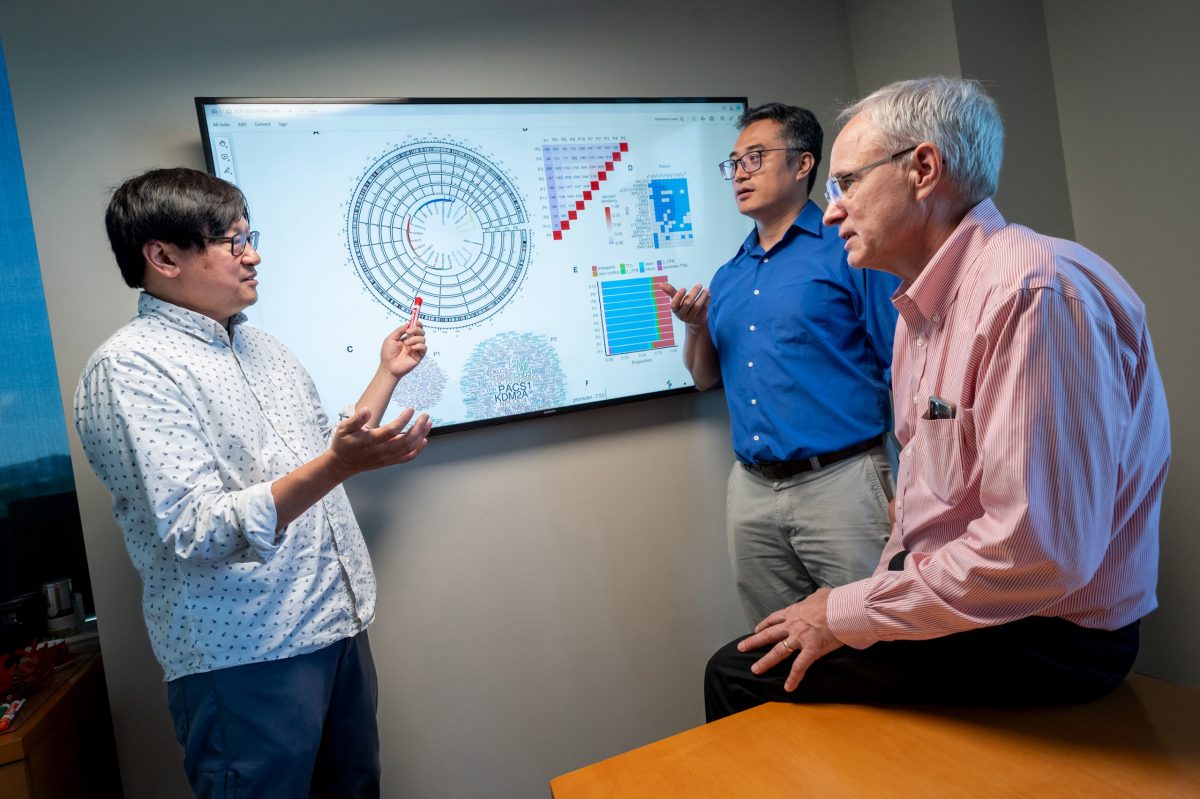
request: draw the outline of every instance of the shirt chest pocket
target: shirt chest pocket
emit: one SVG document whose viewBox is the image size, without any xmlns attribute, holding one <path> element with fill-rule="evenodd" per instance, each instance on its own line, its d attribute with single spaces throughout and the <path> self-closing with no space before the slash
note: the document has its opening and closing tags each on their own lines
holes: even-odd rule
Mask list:
<svg viewBox="0 0 1200 799">
<path fill-rule="evenodd" d="M 957 504 L 963 497 L 975 451 L 973 413 L 972 409 L 959 409 L 955 418 L 934 420 L 919 417 L 917 424 L 921 465 L 920 478 L 939 501 L 948 505 Z"/>
</svg>

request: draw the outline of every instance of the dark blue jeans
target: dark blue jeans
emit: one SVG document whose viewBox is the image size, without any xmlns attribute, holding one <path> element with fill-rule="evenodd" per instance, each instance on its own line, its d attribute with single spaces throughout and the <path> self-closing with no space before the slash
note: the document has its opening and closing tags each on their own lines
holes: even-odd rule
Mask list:
<svg viewBox="0 0 1200 799">
<path fill-rule="evenodd" d="M 306 797 L 378 797 L 380 769 L 377 724 L 377 679 L 366 631 L 353 638 L 348 638 L 314 652 L 275 661 L 238 666 L 179 678 L 167 683 L 168 699 L 177 737 L 185 751 L 184 766 L 195 796 L 208 798 L 299 799 Z"/>
</svg>

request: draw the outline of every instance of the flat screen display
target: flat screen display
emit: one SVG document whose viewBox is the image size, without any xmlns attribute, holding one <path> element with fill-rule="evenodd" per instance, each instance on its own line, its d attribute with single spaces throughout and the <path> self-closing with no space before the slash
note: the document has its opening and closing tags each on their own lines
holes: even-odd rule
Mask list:
<svg viewBox="0 0 1200 799">
<path fill-rule="evenodd" d="M 681 360 L 684 327 L 673 318 L 662 285 L 706 285 L 717 267 L 732 256 L 749 230 L 716 166 L 730 150 L 746 98 L 579 100 L 478 100 L 196 98 L 196 106 L 209 170 L 239 186 L 248 197 L 252 228 L 261 231 L 260 301 L 246 312 L 252 322 L 282 340 L 311 372 L 331 418 L 358 397 L 377 367 L 380 342 L 389 330 L 408 322 L 416 306 L 427 333 L 428 354 L 419 367 L 399 382 L 387 416 L 408 405 L 430 414 L 437 430 L 444 431 L 691 390 L 692 382 Z"/>
</svg>

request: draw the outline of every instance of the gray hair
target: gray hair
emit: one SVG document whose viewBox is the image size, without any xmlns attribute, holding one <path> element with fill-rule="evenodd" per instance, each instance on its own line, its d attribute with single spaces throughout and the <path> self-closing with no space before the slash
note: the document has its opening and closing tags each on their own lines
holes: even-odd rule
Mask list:
<svg viewBox="0 0 1200 799">
<path fill-rule="evenodd" d="M 878 128 L 882 136 L 881 146 L 890 153 L 927 141 L 932 142 L 941 154 L 947 175 L 969 205 L 974 205 L 996 193 L 1003 154 L 1004 129 L 997 105 L 977 81 L 937 76 L 896 82 L 883 87 L 843 110 L 837 119 L 843 123 L 861 114 Z"/>
</svg>

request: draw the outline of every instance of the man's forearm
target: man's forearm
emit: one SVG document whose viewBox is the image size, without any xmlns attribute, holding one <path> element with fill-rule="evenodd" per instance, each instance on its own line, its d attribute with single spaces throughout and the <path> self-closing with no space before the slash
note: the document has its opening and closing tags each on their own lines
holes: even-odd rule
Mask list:
<svg viewBox="0 0 1200 799">
<path fill-rule="evenodd" d="M 706 326 L 699 328 L 687 324 L 683 352 L 684 363 L 699 390 L 707 390 L 716 384 L 720 378 L 719 360 L 709 332 Z"/>
<path fill-rule="evenodd" d="M 315 458 L 276 480 L 270 486 L 277 513 L 276 533 L 281 530 L 322 499 L 326 494 L 352 475 L 345 467 L 339 465 L 331 450 L 327 450 Z"/>
<path fill-rule="evenodd" d="M 381 366 L 377 371 L 355 406 L 356 410 L 365 407 L 369 408 L 371 415 L 367 423 L 370 427 L 378 426 L 383 420 L 386 410 L 399 379 Z"/>
</svg>

